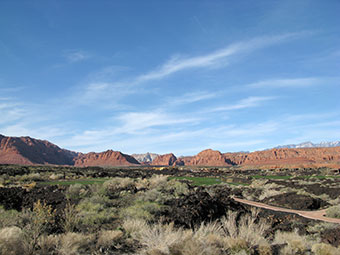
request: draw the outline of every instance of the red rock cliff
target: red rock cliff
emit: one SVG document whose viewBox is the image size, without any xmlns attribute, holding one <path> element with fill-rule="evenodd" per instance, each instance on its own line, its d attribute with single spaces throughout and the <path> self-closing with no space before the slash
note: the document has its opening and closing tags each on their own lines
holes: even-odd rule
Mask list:
<svg viewBox="0 0 340 255">
<path fill-rule="evenodd" d="M 69 165 L 73 164 L 73 158 L 78 155 L 77 153 L 59 148 L 59 147 L 49 142 L 44 140 L 40 140 L 28 137 L 8 137 L 0 135 L 0 163 L 5 164 L 50 164 L 65 165 Z"/>
<path fill-rule="evenodd" d="M 74 165 L 77 166 L 119 166 L 138 165 L 140 164 L 136 159 L 131 156 L 122 153 L 118 151 L 107 150 L 107 151 L 99 153 L 95 153 L 93 152 L 79 155 L 78 157 L 74 159 Z"/>
<path fill-rule="evenodd" d="M 170 166 L 174 164 L 175 163 L 177 159 L 175 155 L 171 153 L 169 154 L 159 155 L 153 160 L 151 164 L 154 165 L 166 166 Z"/>
</svg>

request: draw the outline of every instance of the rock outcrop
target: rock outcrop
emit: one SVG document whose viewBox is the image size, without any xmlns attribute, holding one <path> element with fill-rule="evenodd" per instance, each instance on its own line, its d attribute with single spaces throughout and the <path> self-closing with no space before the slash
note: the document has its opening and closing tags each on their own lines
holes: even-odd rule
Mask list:
<svg viewBox="0 0 340 255">
<path fill-rule="evenodd" d="M 139 165 L 140 163 L 133 157 L 129 155 L 122 153 L 118 151 L 108 150 L 107 151 L 99 153 L 91 152 L 86 154 L 82 154 L 78 156 L 78 157 L 74 159 L 74 165 L 77 166 L 120 166 Z"/>
<path fill-rule="evenodd" d="M 234 165 L 249 166 L 266 166 L 270 165 L 275 166 L 302 166 L 326 164 L 333 163 L 340 166 L 340 147 L 331 147 L 327 148 L 305 148 L 291 149 L 287 148 L 266 150 L 264 151 L 258 151 L 247 153 L 221 153 L 221 152 L 209 149 L 201 152 L 194 156 L 183 157 L 179 158 L 174 162 L 169 162 L 171 163 L 166 165 L 182 165 L 205 166 L 230 166 Z M 165 165 L 168 161 L 163 159 L 160 164 L 158 159 L 157 164 L 153 161 L 151 165 Z"/>
<path fill-rule="evenodd" d="M 216 150 L 208 149 L 199 153 L 191 159 L 191 164 L 194 165 L 213 166 L 231 166 L 232 164 L 233 163 L 220 152 Z"/>
<path fill-rule="evenodd" d="M 73 160 L 78 154 L 78 153 L 63 149 L 60 148 L 54 144 L 44 140 L 41 140 L 28 137 L 8 137 L 0 135 L 0 163 L 5 164 L 23 164 L 27 165 L 38 164 L 45 164 L 68 165 L 73 165 Z"/>
<path fill-rule="evenodd" d="M 169 154 L 160 155 L 155 158 L 152 162 L 152 165 L 163 166 L 171 166 L 175 163 L 177 159 L 175 155 L 173 153 L 169 153 Z"/>
<path fill-rule="evenodd" d="M 222 154 L 232 162 L 237 165 L 252 165 L 256 166 L 261 165 L 285 165 L 312 164 L 335 163 L 340 163 L 340 147 L 330 147 L 328 148 L 306 148 L 290 149 L 286 148 L 278 149 L 274 149 L 262 151 L 257 151 L 250 153 L 228 153 Z"/>
<path fill-rule="evenodd" d="M 115 166 L 136 165 L 140 164 L 136 159 L 131 156 L 121 153 L 121 152 L 109 150 L 101 153 L 90 153 L 84 154 L 62 149 L 54 144 L 44 140 L 41 140 L 28 137 L 7 137 L 0 134 L 0 164 L 16 164 L 23 165 L 46 164 L 64 165 L 87 166 Z"/>
<path fill-rule="evenodd" d="M 174 154 L 157 155 L 156 159 L 154 154 L 146 154 L 138 160 L 142 162 L 146 161 L 148 163 L 152 160 L 151 165 L 168 166 L 181 166 L 185 165 L 202 166 L 230 166 L 234 165 L 259 167 L 260 166 L 282 166 L 286 167 L 297 166 L 297 167 L 304 166 L 325 166 L 323 165 L 338 167 L 340 166 L 340 147 L 319 147 L 317 148 L 283 148 L 252 152 L 228 153 L 222 153 L 218 151 L 209 149 L 203 151 L 194 156 L 177 158 Z M 0 134 L 0 164 L 20 164 L 24 165 L 41 164 L 69 165 L 82 166 L 121 166 L 138 165 L 141 163 L 133 157 L 129 155 L 116 151 L 109 150 L 104 152 L 98 153 L 93 152 L 84 154 L 62 149 L 56 145 L 47 141 L 26 137 L 7 137 Z"/>
</svg>

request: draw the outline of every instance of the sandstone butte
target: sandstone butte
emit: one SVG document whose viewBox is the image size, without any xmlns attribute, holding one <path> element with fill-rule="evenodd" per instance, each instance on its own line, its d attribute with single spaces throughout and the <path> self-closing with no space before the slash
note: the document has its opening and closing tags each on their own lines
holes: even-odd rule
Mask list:
<svg viewBox="0 0 340 255">
<path fill-rule="evenodd" d="M 93 153 L 93 152 L 85 154 L 73 152 L 68 150 L 62 149 L 55 145 L 47 141 L 26 137 L 6 137 L 0 134 L 0 164 L 19 164 L 24 165 L 45 164 L 64 165 L 87 166 L 112 166 L 137 165 L 139 164 L 137 160 L 130 156 L 119 152 L 110 150 L 100 153 Z"/>
<path fill-rule="evenodd" d="M 177 158 L 171 153 L 157 156 L 151 163 L 151 165 L 164 166 L 188 165 L 197 166 L 233 166 L 233 165 L 258 167 L 265 166 L 278 166 L 290 167 L 301 166 L 305 167 L 312 166 L 321 166 L 325 165 L 335 167 L 340 167 L 340 147 L 330 147 L 328 148 L 306 148 L 290 149 L 284 148 L 259 151 L 248 153 L 222 153 L 218 151 L 209 149 L 203 151 L 194 156 Z M 0 164 L 21 164 L 25 165 L 40 164 L 70 165 L 81 166 L 119 166 L 140 165 L 136 159 L 129 155 L 116 151 L 109 150 L 104 152 L 98 153 L 93 152 L 84 154 L 62 149 L 56 145 L 44 140 L 40 140 L 28 137 L 7 137 L 0 134 Z"/>
<path fill-rule="evenodd" d="M 318 166 L 324 164 L 331 164 L 337 167 L 340 165 L 340 147 L 330 147 L 328 148 L 305 148 L 289 149 L 287 148 L 258 151 L 247 153 L 222 153 L 210 149 L 202 151 L 195 156 L 189 157 L 183 157 L 178 159 L 186 165 L 217 166 L 230 166 L 234 165 L 249 166 L 263 166 L 267 165 L 278 166 L 304 166 L 313 165 Z M 177 161 L 173 164 L 176 165 Z"/>
<path fill-rule="evenodd" d="M 175 155 L 171 153 L 167 154 L 161 155 L 159 155 L 152 161 L 152 165 L 164 165 L 169 166 L 174 165 L 177 159 Z"/>
<path fill-rule="evenodd" d="M 74 152 L 62 149 L 55 145 L 47 141 L 43 140 L 34 139 L 29 137 L 7 137 L 0 135 L 0 163 L 5 164 L 23 164 L 27 165 L 38 164 L 46 164 L 69 165 L 73 165 L 73 159 L 79 154 Z"/>
<path fill-rule="evenodd" d="M 75 166 L 117 166 L 134 165 L 138 165 L 139 163 L 136 159 L 131 156 L 122 153 L 118 151 L 107 150 L 107 151 L 99 153 L 97 153 L 91 152 L 86 154 L 82 154 L 75 158 L 74 163 Z"/>
</svg>

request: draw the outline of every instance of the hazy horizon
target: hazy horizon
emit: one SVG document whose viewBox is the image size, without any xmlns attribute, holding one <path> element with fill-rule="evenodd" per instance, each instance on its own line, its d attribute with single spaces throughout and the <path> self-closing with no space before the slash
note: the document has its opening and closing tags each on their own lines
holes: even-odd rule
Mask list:
<svg viewBox="0 0 340 255">
<path fill-rule="evenodd" d="M 308 141 L 315 143 L 340 140 L 340 74 L 340 29 L 338 15 L 340 1 L 258 1 L 254 2 L 196 1 L 49 1 L 1 1 L 0 6 L 0 115 L 0 134 L 8 136 L 29 136 L 40 139 L 45 139 L 63 148 L 83 152 L 113 150 L 121 151 L 127 154 L 153 152 L 160 154 L 172 152 L 176 155 L 193 155 L 207 148 L 227 152 L 263 150 L 280 145 L 295 144 Z"/>
</svg>

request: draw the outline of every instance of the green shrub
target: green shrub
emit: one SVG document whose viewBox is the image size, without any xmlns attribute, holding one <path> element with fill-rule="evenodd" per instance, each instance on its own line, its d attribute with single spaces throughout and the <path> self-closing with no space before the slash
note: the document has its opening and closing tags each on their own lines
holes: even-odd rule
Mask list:
<svg viewBox="0 0 340 255">
<path fill-rule="evenodd" d="M 176 180 L 175 179 L 171 179 L 173 180 L 168 181 L 166 186 L 164 188 L 167 193 L 170 194 L 175 195 L 173 196 L 178 197 L 182 195 L 186 195 L 189 193 L 189 189 L 187 184 Z"/>
<path fill-rule="evenodd" d="M 168 180 L 168 176 L 158 175 L 154 175 L 148 180 L 149 182 L 149 188 L 152 189 L 154 188 L 161 189 L 166 187 Z"/>
<path fill-rule="evenodd" d="M 73 232 L 76 228 L 80 222 L 80 217 L 79 219 L 78 211 L 76 207 L 76 205 L 68 203 L 67 202 L 65 209 L 64 207 L 63 216 L 62 227 L 65 232 Z"/>
<path fill-rule="evenodd" d="M 53 173 L 47 177 L 51 180 L 56 180 L 63 179 L 64 175 L 63 174 L 59 174 Z"/>
<path fill-rule="evenodd" d="M 20 216 L 20 212 L 19 212 L 15 210 L 5 210 L 1 205 L 0 208 L 0 228 L 8 227 L 12 226 L 17 225 Z"/>
<path fill-rule="evenodd" d="M 77 183 L 69 186 L 66 192 L 66 197 L 71 200 L 78 200 L 83 198 L 87 196 L 89 192 L 88 191 L 85 185 L 84 185 Z"/>
<path fill-rule="evenodd" d="M 24 209 L 22 212 L 17 214 L 16 221 L 16 225 L 20 227 L 22 231 L 21 240 L 24 252 L 20 254 L 36 254 L 39 244 L 39 238 L 55 227 L 56 212 L 52 208 L 50 205 L 46 205 L 46 203 L 42 203 L 39 199 L 33 206 L 32 210 L 28 209 Z"/>
<path fill-rule="evenodd" d="M 31 181 L 43 181 L 43 179 L 39 173 L 31 173 L 27 175 L 26 174 L 21 176 L 20 178 L 19 176 L 19 180 L 24 182 Z"/>
<path fill-rule="evenodd" d="M 133 179 L 129 178 L 123 178 L 117 177 L 115 178 L 114 178 L 104 182 L 101 188 L 100 194 L 110 197 L 114 197 L 119 196 L 119 192 L 125 189 L 136 187 Z"/>
<path fill-rule="evenodd" d="M 5 180 L 1 175 L 0 177 L 0 187 L 4 186 L 5 184 Z"/>
<path fill-rule="evenodd" d="M 105 205 L 98 203 L 93 203 L 89 198 L 85 198 L 80 202 L 76 208 L 77 211 L 79 212 L 78 215 L 80 222 L 85 225 L 92 226 L 99 224 L 99 225 L 105 223 L 110 222 L 114 216 L 114 215 L 113 211 L 109 208 L 105 207 Z"/>
<path fill-rule="evenodd" d="M 333 255 L 340 254 L 340 248 L 337 248 L 332 246 L 328 244 L 322 243 L 317 243 L 319 244 L 314 244 L 312 247 L 312 253 L 313 251 L 315 255 Z"/>
<path fill-rule="evenodd" d="M 150 202 L 136 201 L 134 204 L 126 208 L 121 211 L 121 216 L 124 218 L 128 218 L 141 219 L 145 220 L 150 221 L 154 218 L 154 214 L 162 210 L 162 206 L 154 202 Z"/>
<path fill-rule="evenodd" d="M 144 192 L 140 192 L 138 198 L 140 201 L 149 202 L 164 203 L 166 200 L 166 194 L 164 194 L 156 189 L 151 189 L 153 190 L 148 190 Z"/>
</svg>

